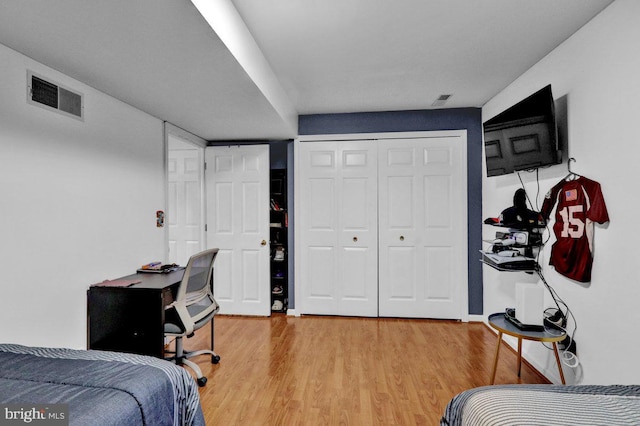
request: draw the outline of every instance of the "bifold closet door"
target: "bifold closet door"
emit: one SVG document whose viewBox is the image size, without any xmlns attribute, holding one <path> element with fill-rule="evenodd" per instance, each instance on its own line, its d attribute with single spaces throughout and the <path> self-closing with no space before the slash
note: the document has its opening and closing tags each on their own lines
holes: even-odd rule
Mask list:
<svg viewBox="0 0 640 426">
<path fill-rule="evenodd" d="M 467 285 L 467 216 L 466 163 L 466 138 L 459 136 L 430 138 L 378 140 L 379 220 L 379 316 L 461 319 L 463 305 L 462 287 Z"/>
<path fill-rule="evenodd" d="M 298 144 L 299 180 L 300 190 L 296 192 L 300 210 L 296 216 L 299 225 L 298 248 L 297 253 L 301 270 L 297 287 L 301 293 L 296 310 L 303 314 L 317 314 L 365 316 L 378 316 L 377 191 L 377 150 L 375 141 L 325 141 L 302 142 Z"/>
</svg>

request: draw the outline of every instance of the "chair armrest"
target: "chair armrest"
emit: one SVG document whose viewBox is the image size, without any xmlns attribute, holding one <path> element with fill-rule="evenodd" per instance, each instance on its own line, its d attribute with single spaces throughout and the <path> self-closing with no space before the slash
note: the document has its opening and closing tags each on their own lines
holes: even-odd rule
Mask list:
<svg viewBox="0 0 640 426">
<path fill-rule="evenodd" d="M 186 306 L 178 304 L 179 305 L 174 305 L 174 307 L 179 316 L 180 319 L 185 329 L 185 334 L 188 335 L 193 334 L 195 325 L 191 317 L 186 308 Z"/>
</svg>

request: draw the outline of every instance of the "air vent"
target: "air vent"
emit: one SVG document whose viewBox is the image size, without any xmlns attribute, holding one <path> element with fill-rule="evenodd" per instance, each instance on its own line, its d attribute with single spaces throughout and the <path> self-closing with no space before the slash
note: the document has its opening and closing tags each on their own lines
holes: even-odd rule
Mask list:
<svg viewBox="0 0 640 426">
<path fill-rule="evenodd" d="M 437 107 L 443 106 L 446 102 L 452 95 L 450 94 L 441 94 L 432 104 L 432 106 Z"/>
<path fill-rule="evenodd" d="M 28 102 L 34 105 L 41 106 L 81 120 L 83 119 L 83 95 L 65 88 L 41 76 L 35 74 L 30 71 L 28 73 Z"/>
</svg>

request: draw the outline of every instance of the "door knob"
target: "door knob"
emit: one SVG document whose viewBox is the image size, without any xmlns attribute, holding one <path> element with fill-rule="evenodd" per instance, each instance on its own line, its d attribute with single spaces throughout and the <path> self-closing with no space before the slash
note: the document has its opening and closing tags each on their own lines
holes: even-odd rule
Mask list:
<svg viewBox="0 0 640 426">
<path fill-rule="evenodd" d="M 400 235 L 402 236 L 399 237 L 400 241 L 404 241 L 405 237 L 404 239 L 404 236 Z"/>
<path fill-rule="evenodd" d="M 267 241 L 266 240 L 262 240 L 261 242 L 261 246 L 265 246 L 267 243 Z"/>
<path fill-rule="evenodd" d="M 357 237 L 353 237 L 353 242 L 357 242 L 358 240 L 358 238 Z"/>
</svg>

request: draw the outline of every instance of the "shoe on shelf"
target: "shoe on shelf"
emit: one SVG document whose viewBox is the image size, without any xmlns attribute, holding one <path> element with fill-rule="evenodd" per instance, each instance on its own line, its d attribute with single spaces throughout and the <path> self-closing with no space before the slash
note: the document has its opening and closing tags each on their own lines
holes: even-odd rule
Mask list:
<svg viewBox="0 0 640 426">
<path fill-rule="evenodd" d="M 274 260 L 275 261 L 284 261 L 285 251 L 284 247 L 278 247 L 275 249 Z"/>
<path fill-rule="evenodd" d="M 275 300 L 273 303 L 272 307 L 272 311 L 282 311 L 284 308 L 283 302 L 279 300 Z"/>
<path fill-rule="evenodd" d="M 283 294 L 283 287 L 280 285 L 275 285 L 272 290 L 272 294 L 277 294 L 275 295 L 282 294 Z"/>
</svg>

